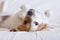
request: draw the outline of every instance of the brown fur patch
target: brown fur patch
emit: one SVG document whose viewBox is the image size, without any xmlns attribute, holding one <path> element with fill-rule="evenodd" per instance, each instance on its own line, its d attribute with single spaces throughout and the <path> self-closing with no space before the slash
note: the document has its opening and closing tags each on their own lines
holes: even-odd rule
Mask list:
<svg viewBox="0 0 60 40">
<path fill-rule="evenodd" d="M 36 31 L 39 31 L 45 29 L 47 26 L 47 24 L 43 24 L 42 22 L 41 26 L 40 24 Z"/>
<path fill-rule="evenodd" d="M 21 31 L 29 31 L 31 26 L 31 18 L 27 16 L 26 16 L 22 24 L 23 25 L 18 26 L 17 28 Z M 24 22 L 25 21 L 28 23 L 24 24 Z"/>
</svg>

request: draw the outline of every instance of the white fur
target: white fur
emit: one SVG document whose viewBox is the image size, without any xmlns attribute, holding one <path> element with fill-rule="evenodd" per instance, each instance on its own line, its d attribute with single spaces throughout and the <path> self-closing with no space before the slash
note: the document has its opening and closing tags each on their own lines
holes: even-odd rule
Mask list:
<svg viewBox="0 0 60 40">
<path fill-rule="evenodd" d="M 36 15 L 34 16 L 32 16 L 32 20 L 31 27 L 30 31 L 33 31 L 37 29 L 39 25 L 35 25 L 34 22 L 38 22 L 40 25 L 42 22 L 42 21 L 41 17 L 37 11 L 36 10 L 34 14 Z"/>
<path fill-rule="evenodd" d="M 43 24 L 48 24 L 48 19 L 47 15 L 44 14 L 43 16 L 42 13 L 35 11 L 35 16 L 32 16 L 32 22 L 30 31 L 34 31 L 38 28 L 40 24 L 45 23 Z M 35 25 L 34 22 L 35 21 L 39 23 L 39 25 Z M 47 11 L 47 14 L 51 12 Z"/>
</svg>

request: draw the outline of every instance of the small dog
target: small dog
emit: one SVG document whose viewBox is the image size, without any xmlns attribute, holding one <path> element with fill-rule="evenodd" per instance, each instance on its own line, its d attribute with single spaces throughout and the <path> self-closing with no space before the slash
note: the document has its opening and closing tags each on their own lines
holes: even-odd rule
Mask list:
<svg viewBox="0 0 60 40">
<path fill-rule="evenodd" d="M 31 31 L 39 31 L 44 29 L 48 26 L 47 25 L 46 23 L 43 23 L 43 21 L 40 17 L 38 13 L 36 15 L 36 11 L 33 9 L 27 9 L 27 7 L 25 7 L 24 5 L 22 6 L 21 7 L 22 10 L 17 12 L 14 16 L 12 16 L 5 21 L 1 24 L 0 28 L 6 28 L 10 30 L 10 32 L 14 32 L 23 31 L 28 31 L 26 32 Z"/>
</svg>

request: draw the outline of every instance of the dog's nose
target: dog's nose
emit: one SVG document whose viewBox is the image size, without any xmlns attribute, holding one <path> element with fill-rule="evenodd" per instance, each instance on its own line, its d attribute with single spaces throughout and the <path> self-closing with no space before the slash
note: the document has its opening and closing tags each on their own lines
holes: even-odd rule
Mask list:
<svg viewBox="0 0 60 40">
<path fill-rule="evenodd" d="M 27 14 L 30 16 L 32 16 L 34 13 L 34 9 L 30 9 Z"/>
</svg>

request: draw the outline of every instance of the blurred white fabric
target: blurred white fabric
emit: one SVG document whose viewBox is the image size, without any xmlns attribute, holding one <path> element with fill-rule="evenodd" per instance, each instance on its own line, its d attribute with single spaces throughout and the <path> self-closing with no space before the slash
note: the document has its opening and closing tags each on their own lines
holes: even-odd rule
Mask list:
<svg viewBox="0 0 60 40">
<path fill-rule="evenodd" d="M 4 32 L 0 32 L 0 40 L 60 40 L 60 32 L 56 32 L 48 31 L 43 31 L 31 32 L 10 32 L 2 31 Z"/>
</svg>

